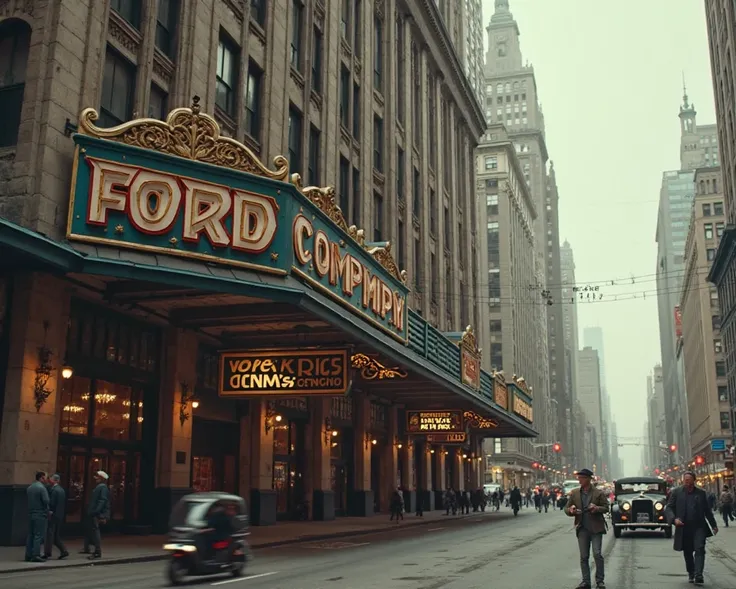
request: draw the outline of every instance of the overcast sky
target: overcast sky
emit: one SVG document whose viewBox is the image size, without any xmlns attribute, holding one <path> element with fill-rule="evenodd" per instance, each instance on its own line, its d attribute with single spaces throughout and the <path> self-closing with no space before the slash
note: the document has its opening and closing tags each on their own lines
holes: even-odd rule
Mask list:
<svg viewBox="0 0 736 589">
<path fill-rule="evenodd" d="M 631 279 L 618 281 L 616 286 L 603 286 L 603 301 L 579 305 L 580 343 L 584 326 L 597 326 L 603 328 L 607 385 L 620 436 L 641 436 L 646 416 L 646 377 L 660 360 L 656 291 L 651 275 L 656 271 L 655 229 L 662 172 L 679 168 L 679 106 L 682 101 L 682 76 L 684 71 L 689 97 L 696 105 L 699 125 L 715 122 L 713 94 L 703 0 L 621 0 L 614 2 L 583 0 L 510 0 L 510 8 L 520 28 L 522 54 L 534 67 L 545 118 L 547 147 L 555 166 L 560 196 L 560 236 L 574 248 L 577 284 L 650 275 L 633 283 Z M 620 448 L 626 474 L 638 474 L 641 462 L 641 447 L 628 446 Z M 484 30 L 494 10 L 494 0 L 483 0 Z"/>
</svg>

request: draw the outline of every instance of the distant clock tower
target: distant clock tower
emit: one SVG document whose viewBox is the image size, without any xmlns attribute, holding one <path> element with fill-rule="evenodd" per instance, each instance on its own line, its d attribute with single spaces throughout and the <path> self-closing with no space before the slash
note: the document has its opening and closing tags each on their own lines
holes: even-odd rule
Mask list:
<svg viewBox="0 0 736 589">
<path fill-rule="evenodd" d="M 506 71 L 514 71 L 522 68 L 522 58 L 519 40 L 519 28 L 509 8 L 509 0 L 495 0 L 495 11 L 487 28 L 488 38 L 488 52 L 486 58 L 486 69 L 488 73 L 495 74 Z"/>
</svg>

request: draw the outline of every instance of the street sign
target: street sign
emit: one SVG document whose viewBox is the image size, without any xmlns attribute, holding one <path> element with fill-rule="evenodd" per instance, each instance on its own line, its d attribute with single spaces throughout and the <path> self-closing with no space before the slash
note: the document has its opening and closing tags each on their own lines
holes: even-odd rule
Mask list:
<svg viewBox="0 0 736 589">
<path fill-rule="evenodd" d="M 726 452 L 726 441 L 722 439 L 714 439 L 716 440 L 711 440 L 710 444 L 711 448 L 711 451 L 716 452 Z"/>
</svg>

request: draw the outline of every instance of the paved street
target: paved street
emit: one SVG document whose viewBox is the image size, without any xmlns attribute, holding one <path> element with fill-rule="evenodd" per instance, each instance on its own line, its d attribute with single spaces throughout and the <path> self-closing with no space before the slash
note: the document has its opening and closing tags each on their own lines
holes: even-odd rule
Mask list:
<svg viewBox="0 0 736 589">
<path fill-rule="evenodd" d="M 575 538 L 571 528 L 571 520 L 558 511 L 541 514 L 526 509 L 515 520 L 508 512 L 495 519 L 471 516 L 463 520 L 439 521 L 436 525 L 392 530 L 371 535 L 259 550 L 250 564 L 247 577 L 240 579 L 226 577 L 201 579 L 192 585 L 257 589 L 488 589 L 563 589 L 575 587 L 580 578 Z M 628 535 L 616 541 L 610 533 L 604 541 L 604 552 L 607 558 L 607 584 L 609 588 L 632 589 L 659 589 L 688 586 L 681 555 L 673 551 L 671 542 L 658 535 Z M 42 584 L 53 583 L 56 588 L 93 589 L 139 589 L 165 586 L 163 561 L 145 563 L 77 568 L 0 575 L 0 585 L 5 589 L 34 589 Z M 708 544 L 706 585 L 715 589 L 733 589 L 736 576 L 736 561 L 729 554 L 736 552 L 736 528 L 729 528 Z"/>
</svg>

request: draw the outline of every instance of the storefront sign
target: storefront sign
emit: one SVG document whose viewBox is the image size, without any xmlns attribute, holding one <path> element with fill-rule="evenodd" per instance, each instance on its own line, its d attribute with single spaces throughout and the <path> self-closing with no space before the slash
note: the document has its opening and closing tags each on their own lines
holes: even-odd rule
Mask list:
<svg viewBox="0 0 736 589">
<path fill-rule="evenodd" d="M 463 432 L 461 433 L 441 433 L 427 434 L 426 438 L 426 442 L 430 444 L 465 444 L 467 441 L 467 434 Z"/>
<path fill-rule="evenodd" d="M 508 412 L 509 406 L 509 396 L 508 387 L 502 372 L 495 372 L 493 376 L 493 398 L 495 403 Z"/>
<path fill-rule="evenodd" d="M 437 432 L 452 433 L 465 432 L 462 411 L 458 410 L 432 411 L 410 411 L 407 411 L 407 433 L 411 434 L 424 433 L 433 433 Z"/>
<path fill-rule="evenodd" d="M 472 329 L 469 325 L 465 331 L 460 342 L 461 360 L 461 374 L 462 382 L 476 390 L 480 390 L 481 358 L 481 353 L 477 346 L 477 342 Z"/>
<path fill-rule="evenodd" d="M 235 352 L 225 352 L 221 354 L 220 367 L 220 395 L 231 397 L 273 395 L 295 396 L 304 395 L 335 395 L 344 394 L 348 388 L 349 350 L 296 350 L 279 350 Z"/>
<path fill-rule="evenodd" d="M 516 395 L 514 395 L 513 402 L 513 413 L 517 415 L 527 421 L 531 423 L 533 422 L 533 409 L 531 405 Z"/>
<path fill-rule="evenodd" d="M 327 292 L 385 329 L 405 339 L 407 327 L 406 304 L 406 291 L 393 283 L 383 271 L 370 264 L 364 249 L 350 247 L 348 242 L 325 224 L 299 213 L 294 220 L 292 240 L 294 245 L 295 271 L 299 277 L 320 286 Z"/>
</svg>

